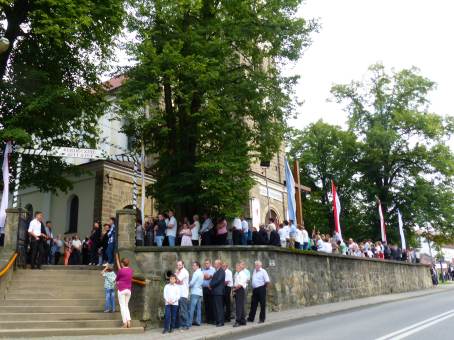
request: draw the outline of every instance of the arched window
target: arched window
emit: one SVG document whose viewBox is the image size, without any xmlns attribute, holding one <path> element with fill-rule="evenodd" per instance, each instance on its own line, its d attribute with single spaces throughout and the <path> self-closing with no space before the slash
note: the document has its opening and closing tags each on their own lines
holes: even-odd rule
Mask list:
<svg viewBox="0 0 454 340">
<path fill-rule="evenodd" d="M 79 200 L 78 196 L 74 195 L 69 201 L 69 228 L 68 232 L 71 233 L 77 233 L 78 225 L 78 216 L 79 204 Z"/>
</svg>

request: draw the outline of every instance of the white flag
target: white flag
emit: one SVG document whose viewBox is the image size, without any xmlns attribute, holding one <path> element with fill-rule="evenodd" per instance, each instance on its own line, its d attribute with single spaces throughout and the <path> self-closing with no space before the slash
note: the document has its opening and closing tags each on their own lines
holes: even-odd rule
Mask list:
<svg viewBox="0 0 454 340">
<path fill-rule="evenodd" d="M 399 210 L 397 210 L 398 214 L 398 220 L 400 235 L 401 236 L 402 250 L 405 250 L 406 248 L 406 244 L 405 237 L 404 233 L 403 226 L 402 216 Z"/>
<path fill-rule="evenodd" d="M 8 206 L 9 196 L 9 180 L 10 176 L 9 169 L 9 155 L 11 151 L 11 142 L 7 142 L 5 146 L 2 170 L 3 174 L 3 191 L 2 198 L 0 206 L 0 233 L 4 233 L 4 230 L 6 218 L 6 210 Z"/>
</svg>

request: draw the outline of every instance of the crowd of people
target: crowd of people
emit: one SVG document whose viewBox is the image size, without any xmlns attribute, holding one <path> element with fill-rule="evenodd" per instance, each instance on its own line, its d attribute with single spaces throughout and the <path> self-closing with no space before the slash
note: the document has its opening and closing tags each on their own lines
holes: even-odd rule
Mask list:
<svg viewBox="0 0 454 340">
<path fill-rule="evenodd" d="M 179 224 L 175 217 L 174 212 L 170 210 L 167 214 L 159 214 L 156 219 L 148 217 L 143 225 L 139 220 L 136 225 L 136 246 L 176 246 L 221 245 L 268 245 L 321 252 L 372 258 L 411 262 L 418 263 L 420 258 L 418 250 L 412 248 L 402 249 L 395 245 L 387 244 L 380 241 L 374 242 L 370 239 L 357 243 L 351 238 L 346 242 L 337 234 L 322 234 L 314 228 L 310 234 L 303 225 L 297 225 L 291 220 L 278 223 L 274 218 L 270 218 L 267 224 L 262 224 L 254 228 L 244 216 L 235 218 L 230 223 L 224 218 L 217 219 L 216 223 L 205 213 L 200 221 L 198 214 L 191 219 L 185 217 Z"/>
<path fill-rule="evenodd" d="M 115 218 L 110 218 L 109 222 L 104 224 L 102 230 L 99 222 L 95 222 L 90 235 L 81 240 L 77 234 L 62 238 L 62 235 L 53 235 L 53 228 L 51 220 L 44 223 L 44 216 L 42 212 L 37 211 L 28 228 L 29 244 L 28 258 L 32 269 L 36 268 L 40 269 L 42 264 L 50 264 L 55 265 L 61 263 L 65 265 L 101 265 L 107 263 L 113 264 L 116 238 L 116 231 Z"/>
<path fill-rule="evenodd" d="M 164 287 L 163 296 L 165 305 L 164 326 L 163 333 L 172 332 L 176 329 L 187 330 L 194 326 L 200 326 L 202 322 L 202 303 L 203 307 L 205 322 L 222 328 L 226 322 L 234 321 L 233 327 L 245 326 L 249 322 L 254 322 L 258 306 L 260 304 L 259 324 L 265 322 L 266 316 L 266 304 L 267 286 L 271 283 L 267 271 L 263 269 L 260 261 L 255 261 L 255 267 L 252 273 L 247 269 L 245 262 L 241 261 L 235 265 L 234 274 L 228 264 L 217 258 L 213 263 L 208 258 L 202 265 L 197 261 L 192 262 L 192 278 L 181 260 L 177 262 L 175 272 L 169 275 L 169 283 Z M 249 289 L 252 287 L 251 306 L 246 317 L 246 297 Z M 234 304 L 235 316 L 232 316 L 232 301 Z"/>
</svg>

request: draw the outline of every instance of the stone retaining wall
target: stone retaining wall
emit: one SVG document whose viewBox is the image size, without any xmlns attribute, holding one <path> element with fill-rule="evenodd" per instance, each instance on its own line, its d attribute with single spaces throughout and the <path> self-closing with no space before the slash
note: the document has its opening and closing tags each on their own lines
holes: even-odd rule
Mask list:
<svg viewBox="0 0 454 340">
<path fill-rule="evenodd" d="M 218 258 L 229 263 L 230 267 L 234 269 L 234 264 L 242 260 L 246 261 L 249 269 L 253 269 L 253 262 L 258 259 L 262 261 L 264 267 L 269 273 L 272 284 L 268 291 L 268 309 L 276 311 L 306 306 L 340 301 L 385 294 L 404 292 L 423 289 L 432 287 L 429 268 L 422 265 L 414 265 L 405 263 L 327 254 L 300 252 L 268 246 L 236 247 L 221 247 L 204 247 L 150 248 L 142 247 L 136 249 L 135 258 L 138 270 L 142 271 L 143 278 L 147 280 L 147 286 L 139 291 L 141 296 L 137 299 L 149 302 L 135 309 L 135 314 L 145 321 L 155 323 L 162 317 L 162 288 L 164 283 L 165 273 L 169 270 L 173 271 L 177 260 L 182 258 L 191 274 L 191 262 L 195 260 L 202 262 L 206 259 L 214 260 Z"/>
</svg>

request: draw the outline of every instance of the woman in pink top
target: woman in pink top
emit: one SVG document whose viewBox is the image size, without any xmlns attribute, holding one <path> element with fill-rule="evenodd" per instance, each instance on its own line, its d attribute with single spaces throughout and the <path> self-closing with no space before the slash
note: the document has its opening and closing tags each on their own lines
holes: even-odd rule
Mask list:
<svg viewBox="0 0 454 340">
<path fill-rule="evenodd" d="M 216 240 L 217 240 L 216 244 L 219 245 L 226 245 L 227 243 L 227 237 L 228 233 L 227 226 L 227 222 L 225 218 L 220 218 L 217 223 L 216 232 L 217 230 L 216 236 Z"/>
<path fill-rule="evenodd" d="M 133 270 L 127 266 L 129 266 L 129 258 L 125 258 L 121 260 L 121 268 L 117 274 L 116 281 L 118 292 L 118 297 L 120 308 L 123 324 L 123 328 L 131 328 L 131 319 L 128 305 L 131 295 L 133 272 Z"/>
</svg>

